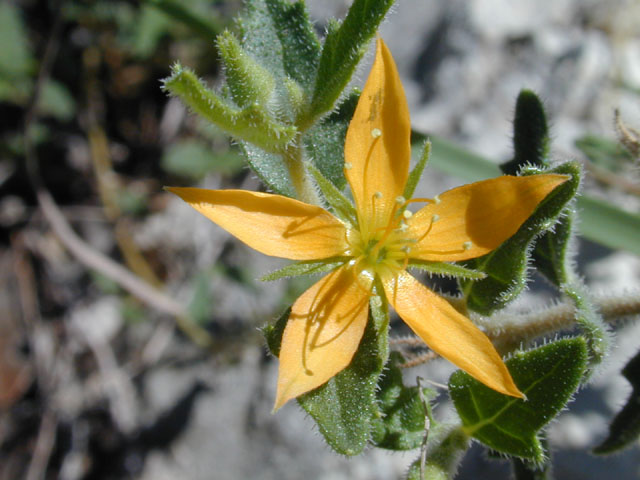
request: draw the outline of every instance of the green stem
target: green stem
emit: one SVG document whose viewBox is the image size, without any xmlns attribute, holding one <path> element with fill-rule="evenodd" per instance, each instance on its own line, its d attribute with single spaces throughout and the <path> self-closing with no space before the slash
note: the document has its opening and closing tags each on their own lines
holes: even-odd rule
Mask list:
<svg viewBox="0 0 640 480">
<path fill-rule="evenodd" d="M 303 202 L 315 205 L 322 205 L 321 200 L 306 170 L 303 160 L 303 149 L 297 142 L 293 142 L 288 146 L 283 154 L 283 157 L 289 173 L 297 198 Z"/>
</svg>

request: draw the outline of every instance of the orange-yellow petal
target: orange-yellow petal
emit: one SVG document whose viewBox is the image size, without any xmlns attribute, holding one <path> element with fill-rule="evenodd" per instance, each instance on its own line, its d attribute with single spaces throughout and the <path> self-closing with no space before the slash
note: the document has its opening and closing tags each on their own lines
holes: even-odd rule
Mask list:
<svg viewBox="0 0 640 480">
<path fill-rule="evenodd" d="M 179 196 L 199 212 L 254 249 L 267 255 L 296 260 L 313 260 L 342 255 L 347 248 L 345 226 L 327 211 L 317 206 L 307 204 L 284 196 L 240 190 L 214 190 L 172 187 L 166 189 Z"/>
<path fill-rule="evenodd" d="M 378 38 L 375 60 L 347 132 L 345 143 L 345 174 L 354 197 L 362 230 L 372 231 L 387 225 L 394 205 L 395 198 L 402 195 L 407 180 L 410 157 L 410 123 L 409 112 L 404 92 L 393 58 L 382 40 Z"/>
<path fill-rule="evenodd" d="M 342 267 L 320 280 L 300 296 L 294 304 L 282 338 L 279 360 L 278 384 L 274 410 L 279 408 L 289 400 L 320 386 L 349 365 L 360 343 L 367 323 L 370 282 L 362 276 L 358 280 L 351 269 Z"/>
<path fill-rule="evenodd" d="M 450 190 L 439 195 L 440 202 L 427 205 L 414 214 L 408 222 L 409 227 L 408 236 L 420 240 L 411 247 L 411 257 L 429 261 L 458 261 L 477 257 L 492 251 L 514 234 L 533 212 L 541 201 L 555 188 L 569 179 L 566 175 L 550 174 L 543 174 L 521 177 L 505 176 L 466 185 Z"/>
<path fill-rule="evenodd" d="M 399 315 L 420 338 L 433 350 L 487 386 L 503 394 L 522 398 L 523 394 L 519 391 L 501 358 L 488 338 L 468 319 L 457 311 L 445 300 L 422 285 L 407 272 L 403 271 L 396 275 L 391 275 L 382 279 L 386 296 Z"/>
</svg>

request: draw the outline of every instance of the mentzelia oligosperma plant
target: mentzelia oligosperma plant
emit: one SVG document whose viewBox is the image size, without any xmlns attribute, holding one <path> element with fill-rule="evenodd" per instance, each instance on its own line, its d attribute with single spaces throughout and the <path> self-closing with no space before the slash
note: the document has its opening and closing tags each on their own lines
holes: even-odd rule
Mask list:
<svg viewBox="0 0 640 480">
<path fill-rule="evenodd" d="M 508 175 L 459 187 L 430 198 L 411 198 L 429 157 L 430 143 L 409 173 L 411 152 L 409 112 L 393 58 L 382 40 L 378 38 L 374 63 L 361 95 L 344 95 L 343 90 L 392 1 L 354 1 L 343 23 L 331 22 L 322 45 L 313 30 L 302 2 L 259 0 L 248 2 L 239 20 L 242 41 L 227 31 L 217 39 L 227 78 L 223 97 L 209 90 L 192 72 L 176 64 L 164 87 L 239 141 L 250 165 L 273 193 L 172 187 L 168 189 L 247 245 L 265 254 L 297 261 L 264 277 L 269 280 L 299 275 L 324 273 L 275 323 L 263 328 L 270 351 L 280 359 L 275 409 L 294 398 L 316 421 L 327 442 L 341 454 L 358 455 L 367 444 L 402 450 L 422 447 L 422 455 L 409 472 L 409 478 L 450 478 L 470 437 L 517 460 L 520 469 L 539 468 L 548 456 L 538 438 L 540 430 L 565 406 L 574 392 L 606 354 L 608 334 L 585 289 L 571 269 L 567 251 L 572 229 L 572 202 L 580 182 L 580 168 L 571 162 L 551 168 L 547 161 L 547 134 L 543 108 L 532 92 L 522 92 L 516 110 L 516 156 L 504 167 Z M 389 305 L 431 350 L 461 368 L 449 380 L 449 391 L 460 421 L 444 425 L 432 416 L 429 401 L 436 393 L 421 386 L 404 386 L 400 369 L 407 361 L 399 351 L 389 353 Z M 580 333 L 525 352 L 516 349 L 542 333 L 570 326 L 571 322 L 546 322 L 544 315 L 510 319 L 491 331 L 492 317 L 523 290 L 527 266 L 532 264 L 576 304 L 572 322 L 581 326 Z M 459 278 L 461 297 L 447 300 L 423 286 L 410 274 L 412 269 Z M 470 321 L 470 316 L 481 320 L 491 339 Z"/>
</svg>

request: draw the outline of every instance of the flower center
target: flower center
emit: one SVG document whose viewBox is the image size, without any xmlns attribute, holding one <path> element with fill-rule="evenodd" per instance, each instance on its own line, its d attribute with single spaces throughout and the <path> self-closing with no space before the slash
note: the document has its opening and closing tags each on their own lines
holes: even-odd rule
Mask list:
<svg viewBox="0 0 640 480">
<path fill-rule="evenodd" d="M 352 229 L 348 231 L 347 238 L 353 258 L 352 263 L 357 273 L 367 272 L 371 276 L 380 275 L 390 270 L 394 274 L 407 267 L 410 251 L 412 245 L 416 243 L 416 239 L 410 238 L 407 233 L 408 227 L 406 222 L 411 216 L 411 212 L 404 209 L 408 203 L 403 197 L 397 197 L 396 203 L 386 226 L 370 232 L 365 229 Z M 377 191 L 374 195 L 374 201 L 381 197 Z"/>
</svg>

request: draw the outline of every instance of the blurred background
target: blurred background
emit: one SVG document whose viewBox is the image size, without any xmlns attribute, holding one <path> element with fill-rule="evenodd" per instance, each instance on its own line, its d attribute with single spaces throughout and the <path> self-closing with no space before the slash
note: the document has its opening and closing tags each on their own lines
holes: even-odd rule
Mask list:
<svg viewBox="0 0 640 480">
<path fill-rule="evenodd" d="M 192 68 L 215 87 L 222 79 L 214 37 L 232 25 L 240 0 L 3 0 L 0 4 L 0 388 L 0 479 L 41 479 L 400 479 L 417 454 L 370 450 L 353 460 L 336 455 L 324 444 L 313 424 L 293 402 L 272 416 L 276 362 L 266 355 L 258 327 L 276 318 L 308 284 L 308 280 L 263 283 L 255 279 L 285 263 L 254 253 L 162 189 L 164 185 L 257 189 L 262 188 L 224 133 L 190 115 L 180 102 L 163 94 L 160 83 L 176 60 Z M 499 163 L 511 157 L 511 120 L 519 89 L 532 88 L 545 100 L 551 120 L 554 159 L 582 161 L 588 173 L 584 190 L 634 213 L 640 211 L 640 173 L 629 152 L 618 144 L 613 111 L 628 125 L 640 129 L 640 1 L 555 0 L 551 2 L 494 0 L 402 0 L 393 8 L 380 31 L 399 65 L 416 130 L 446 138 Z M 597 458 L 586 453 L 606 436 L 608 422 L 630 393 L 630 386 L 618 373 L 637 348 L 640 330 L 632 324 L 622 325 L 611 361 L 549 430 L 557 479 L 639 478 L 638 447 L 611 458 Z M 640 258 L 579 239 L 579 271 L 598 294 L 640 289 Z M 509 463 L 492 460 L 476 445 L 464 459 L 458 479 L 509 478 Z M 310 15 L 321 35 L 330 16 L 344 17 L 350 2 L 309 0 Z M 431 169 L 418 188 L 428 196 L 461 183 L 461 179 Z M 554 298 L 550 288 L 537 278 L 516 308 L 548 305 Z M 446 382 L 451 366 L 437 362 L 407 372 L 408 382 L 420 375 Z M 372 53 L 368 54 L 353 83 L 363 85 Z M 438 408 L 444 416 L 448 407 L 444 394 Z"/>
</svg>

